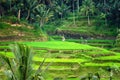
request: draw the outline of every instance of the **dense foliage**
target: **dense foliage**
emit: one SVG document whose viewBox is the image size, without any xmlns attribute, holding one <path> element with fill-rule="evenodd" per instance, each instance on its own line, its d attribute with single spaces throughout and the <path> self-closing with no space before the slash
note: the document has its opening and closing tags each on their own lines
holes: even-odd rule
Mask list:
<svg viewBox="0 0 120 80">
<path fill-rule="evenodd" d="M 66 78 L 63 80 L 67 80 L 67 78 L 77 78 L 81 75 L 86 74 L 89 76 L 89 72 L 98 72 L 101 76 L 105 76 L 105 79 L 111 78 L 113 77 L 110 75 L 111 71 L 115 74 L 113 78 L 118 78 L 119 74 L 111 68 L 114 67 L 119 70 L 120 66 L 120 54 L 116 53 L 120 51 L 120 29 L 119 31 L 120 25 L 120 0 L 0 0 L 0 41 L 6 41 L 4 42 L 0 42 L 0 58 L 3 62 L 0 65 L 0 77 L 7 78 L 14 80 L 43 80 L 42 74 L 43 76 L 44 71 L 48 69 L 47 74 L 45 71 L 45 80 L 56 80 Z M 11 48 L 12 48 L 12 53 L 9 48 L 8 45 L 15 41 L 19 41 L 24 44 L 13 44 Z M 31 49 L 27 46 L 31 46 L 35 51 L 34 57 L 33 57 Z M 8 77 L 5 77 L 3 72 L 5 72 Z M 105 71 L 107 67 L 111 70 Z M 44 42 L 36 42 L 38 41 L 46 41 Z M 106 49 L 113 50 L 111 51 L 106 50 Z M 5 42 L 10 40 L 11 42 Z M 27 42 L 21 42 L 26 40 Z M 29 41 L 34 41 L 30 43 Z M 103 50 L 102 48 L 107 48 Z M 48 77 L 50 79 L 47 79 L 47 75 Z M 112 52 L 112 51 L 116 51 L 117 52 Z M 51 65 L 48 63 L 52 63 Z M 49 64 L 50 66 L 48 70 Z M 48 33 L 49 35 L 45 34 Z M 61 72 L 62 69 L 62 74 Z"/>
<path fill-rule="evenodd" d="M 25 19 L 32 23 L 39 23 L 37 24 L 41 27 L 47 22 L 55 21 L 57 19 L 67 19 L 67 18 L 71 13 L 73 16 L 74 24 L 75 22 L 74 16 L 75 18 L 76 16 L 77 15 L 82 16 L 80 15 L 84 15 L 83 14 L 88 17 L 88 24 L 90 24 L 89 17 L 90 16 L 94 16 L 99 18 L 105 20 L 105 24 L 108 25 L 112 25 L 116 27 L 120 27 L 120 22 L 119 24 L 120 18 L 120 1 L 118 0 L 0 0 L 0 16 L 14 16 L 18 17 L 18 20 L 23 19 Z"/>
</svg>

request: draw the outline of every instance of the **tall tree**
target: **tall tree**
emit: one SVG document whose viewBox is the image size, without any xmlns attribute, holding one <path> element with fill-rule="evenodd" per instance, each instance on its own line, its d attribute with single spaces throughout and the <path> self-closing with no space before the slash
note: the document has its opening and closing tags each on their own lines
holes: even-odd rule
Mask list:
<svg viewBox="0 0 120 80">
<path fill-rule="evenodd" d="M 84 0 L 82 3 L 81 10 L 81 14 L 87 16 L 88 18 L 88 25 L 90 25 L 90 15 L 94 14 L 95 8 L 94 2 L 91 0 Z"/>
<path fill-rule="evenodd" d="M 24 2 L 26 6 L 25 7 L 27 10 L 27 15 L 26 20 L 28 20 L 30 16 L 30 15 L 33 10 L 38 4 L 37 0 L 25 0 L 25 2 Z"/>
<path fill-rule="evenodd" d="M 25 6 L 23 2 L 23 0 L 19 0 L 15 3 L 17 3 L 17 5 L 15 5 L 18 11 L 18 17 L 17 15 L 19 22 L 21 17 L 21 12 L 23 8 L 24 10 L 24 6 Z"/>
<path fill-rule="evenodd" d="M 107 18 L 110 25 L 115 25 L 115 26 L 120 28 L 120 0 L 110 0 L 109 2 L 110 10 L 109 8 L 109 13 L 107 15 L 108 18 Z"/>
<path fill-rule="evenodd" d="M 105 24 L 107 27 L 107 5 L 106 0 L 104 0 L 104 7 L 103 5 L 104 9 L 105 19 Z"/>
<path fill-rule="evenodd" d="M 76 25 L 75 22 L 75 1 L 73 0 L 72 6 L 73 10 L 72 9 L 73 13 L 73 21 L 74 25 Z"/>
<path fill-rule="evenodd" d="M 39 24 L 40 28 L 43 28 L 43 26 L 49 19 L 49 18 L 53 16 L 51 12 L 50 13 L 50 8 L 47 8 L 46 5 L 42 4 L 40 4 L 37 6 L 36 7 L 34 10 L 35 16 L 36 14 L 37 21 L 39 21 Z"/>
<path fill-rule="evenodd" d="M 81 1 L 77 0 L 77 11 L 79 14 L 80 6 L 80 2 Z"/>
</svg>

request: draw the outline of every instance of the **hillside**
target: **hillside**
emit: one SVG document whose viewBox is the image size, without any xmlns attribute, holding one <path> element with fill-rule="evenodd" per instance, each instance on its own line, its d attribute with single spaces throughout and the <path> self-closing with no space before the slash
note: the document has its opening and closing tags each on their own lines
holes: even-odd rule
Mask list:
<svg viewBox="0 0 120 80">
<path fill-rule="evenodd" d="M 106 27 L 104 24 L 104 22 L 100 22 L 100 25 L 96 24 L 97 22 L 96 23 L 96 18 L 92 18 L 91 21 L 91 25 L 88 25 L 87 23 L 87 19 L 82 18 L 76 19 L 76 22 L 74 26 L 72 19 L 72 17 L 71 16 L 70 20 L 68 16 L 68 20 L 63 19 L 63 21 L 62 22 L 58 20 L 59 21 L 57 22 L 53 22 L 45 24 L 43 28 L 45 33 L 46 32 L 47 32 L 48 35 L 52 38 L 56 40 L 60 40 L 61 38 L 61 36 L 63 36 L 67 39 L 80 39 L 82 38 L 88 40 L 94 39 L 93 40 L 97 39 L 102 40 L 115 40 L 116 38 L 117 32 L 116 34 L 116 29 L 113 28 L 109 26 L 110 27 Z M 8 19 L 1 18 L 0 21 L 1 21 L 0 24 L 1 28 L 0 26 L 0 40 L 4 40 L 15 39 L 17 40 L 21 38 L 21 40 L 27 40 L 27 39 L 31 41 L 36 40 L 45 40 L 43 39 L 47 40 L 47 36 L 46 35 L 42 30 L 38 28 L 34 25 L 30 25 L 28 22 L 22 21 L 18 22 L 16 17 L 14 20 L 14 17 L 10 17 L 10 19 L 8 16 Z M 58 24 L 58 22 L 59 22 L 60 23 L 62 24 Z"/>
<path fill-rule="evenodd" d="M 120 20 L 120 0 L 0 0 L 0 80 L 119 80 L 120 78 Z"/>
<path fill-rule="evenodd" d="M 33 40 L 39 41 L 43 41 L 47 40 L 47 35 L 46 35 L 40 30 L 38 30 L 34 29 L 34 27 L 26 22 L 22 23 L 23 22 L 19 23 L 16 23 L 18 22 L 12 23 L 13 18 L 12 20 L 11 18 L 11 22 L 8 18 L 8 20 L 4 20 L 0 19 L 1 23 L 0 21 L 0 41 L 35 41 Z"/>
<path fill-rule="evenodd" d="M 102 47 L 108 49 L 110 49 L 114 47 L 116 36 L 117 34 L 116 29 L 113 28 L 109 26 L 110 27 L 108 27 L 104 25 L 104 21 L 101 20 L 100 25 L 96 24 L 97 22 L 96 18 L 91 18 L 91 25 L 88 25 L 87 23 L 87 19 L 83 17 L 78 19 L 76 17 L 76 21 L 75 25 L 73 24 L 72 17 L 70 18 L 69 16 L 67 20 L 65 19 L 62 20 L 62 22 L 58 20 L 57 22 L 46 23 L 42 29 L 37 28 L 36 26 L 28 23 L 29 22 L 23 21 L 18 22 L 16 17 L 8 17 L 8 19 L 1 18 L 0 21 L 1 21 L 0 24 L 0 41 L 33 41 L 40 41 L 53 40 L 57 40 L 61 41 L 63 36 L 64 36 L 66 41 L 79 43 L 83 43 L 88 44 L 92 46 L 98 47 Z M 59 25 L 58 23 L 59 21 Z"/>
<path fill-rule="evenodd" d="M 68 19 L 64 19 L 61 21 L 58 22 L 62 24 L 57 24 L 57 21 L 55 25 L 53 21 L 53 25 L 52 23 L 47 25 L 47 23 L 44 28 L 45 28 L 45 29 L 48 33 L 48 34 L 61 36 L 65 35 L 64 36 L 69 39 L 70 38 L 76 39 L 80 39 L 82 37 L 85 39 L 109 39 L 114 40 L 117 34 L 116 32 L 116 28 L 115 30 L 112 26 L 105 26 L 104 20 L 100 19 L 102 20 L 97 20 L 97 18 L 95 17 L 91 17 L 91 23 L 92 24 L 88 25 L 87 20 L 85 17 L 76 18 L 76 21 L 74 25 L 73 20 L 72 18 L 74 17 L 69 18 L 71 17 L 68 17 Z"/>
<path fill-rule="evenodd" d="M 97 20 L 97 18 L 96 17 L 92 17 L 90 18 L 91 24 L 92 25 L 88 25 L 87 20 L 85 17 L 76 18 L 75 26 L 73 22 L 73 17 L 71 16 L 72 17 L 68 17 L 68 19 L 64 19 L 61 21 L 51 22 L 51 24 L 47 24 L 44 26 L 44 30 L 47 32 L 51 39 L 52 40 L 57 40 L 62 41 L 63 35 L 65 39 L 65 40 L 71 42 L 82 43 L 97 47 L 101 47 L 103 48 L 110 49 L 114 47 L 117 34 L 118 34 L 116 30 L 112 25 L 110 26 L 105 26 L 104 20 L 100 19 L 102 20 Z"/>
<path fill-rule="evenodd" d="M 13 54 L 10 50 L 8 45 L 13 44 L 17 42 L 24 44 L 31 47 L 34 51 L 34 55 L 33 59 L 34 63 L 32 65 L 36 71 L 37 68 L 38 70 L 39 64 L 43 62 L 44 58 L 46 58 L 41 70 L 45 70 L 49 63 L 50 65 L 46 72 L 47 74 L 43 76 L 47 78 L 45 79 L 53 80 L 53 78 L 59 77 L 64 79 L 67 80 L 71 79 L 76 80 L 78 80 L 79 76 L 82 76 L 87 74 L 90 73 L 94 74 L 96 70 L 101 76 L 110 76 L 109 75 L 108 71 L 107 73 L 107 68 L 111 67 L 116 69 L 116 68 L 120 67 L 119 61 L 120 56 L 118 52 L 108 51 L 114 47 L 115 40 L 116 34 L 115 30 L 112 30 L 112 28 L 108 28 L 104 29 L 103 27 L 100 29 L 96 29 L 96 25 L 95 25 L 94 21 L 91 21 L 91 26 L 88 26 L 87 21 L 85 24 L 86 19 L 81 21 L 79 20 L 76 21 L 76 25 L 74 26 L 72 21 L 71 20 L 65 20 L 62 24 L 55 26 L 55 24 L 51 24 L 47 23 L 44 27 L 44 31 L 47 33 L 43 33 L 43 31 L 36 29 L 31 25 L 25 22 L 15 23 L 10 22 L 6 20 L 0 22 L 1 27 L 0 32 L 0 54 L 2 54 L 8 57 L 9 58 L 14 58 Z M 115 74 L 114 78 L 119 78 L 119 74 Z M 65 37 L 65 41 L 61 41 L 63 36 Z M 102 79 L 107 79 L 109 78 L 104 78 L 102 77 Z M 3 74 L 0 75 L 4 77 Z M 0 72 L 1 73 L 2 73 L 2 69 Z M 61 72 L 62 70 L 62 74 L 60 74 Z M 104 74 L 101 73 L 104 72 Z"/>
</svg>

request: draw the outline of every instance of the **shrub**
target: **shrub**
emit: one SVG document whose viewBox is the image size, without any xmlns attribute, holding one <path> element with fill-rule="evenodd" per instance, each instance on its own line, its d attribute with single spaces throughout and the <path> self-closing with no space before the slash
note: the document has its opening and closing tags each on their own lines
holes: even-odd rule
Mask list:
<svg viewBox="0 0 120 80">
<path fill-rule="evenodd" d="M 11 25 L 1 22 L 0 23 L 0 29 L 5 29 L 9 27 Z"/>
</svg>

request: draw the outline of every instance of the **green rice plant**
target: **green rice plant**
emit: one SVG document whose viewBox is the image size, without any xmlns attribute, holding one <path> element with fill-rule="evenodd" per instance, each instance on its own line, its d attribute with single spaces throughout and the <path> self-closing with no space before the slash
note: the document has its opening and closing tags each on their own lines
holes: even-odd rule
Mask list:
<svg viewBox="0 0 120 80">
<path fill-rule="evenodd" d="M 56 36 L 51 36 L 51 38 L 53 38 L 55 40 L 62 40 L 62 36 L 54 35 Z"/>
<path fill-rule="evenodd" d="M 64 63 L 80 63 L 86 61 L 85 59 L 62 59 L 52 58 L 48 58 L 44 61 L 47 62 L 49 62 L 47 63 L 51 62 Z M 44 59 L 42 58 L 34 57 L 33 60 L 36 61 L 42 62 Z"/>
<path fill-rule="evenodd" d="M 116 55 L 112 56 L 103 56 L 95 59 L 100 60 L 111 60 L 112 62 L 112 60 L 116 61 L 114 60 L 119 61 L 120 61 L 120 56 L 119 55 Z"/>
<path fill-rule="evenodd" d="M 108 62 L 102 63 L 98 63 L 88 62 L 90 63 L 86 63 L 82 66 L 92 67 L 90 66 L 97 67 L 106 67 L 111 66 L 112 67 L 114 65 L 120 66 L 120 63 Z"/>
<path fill-rule="evenodd" d="M 29 46 L 43 48 L 53 49 L 62 50 L 68 50 L 66 49 L 73 50 L 77 50 L 84 49 L 82 50 L 86 49 L 84 50 L 97 49 L 94 47 L 92 47 L 88 45 L 75 43 L 74 42 L 60 41 L 48 41 L 44 42 L 22 42 L 25 44 Z"/>
<path fill-rule="evenodd" d="M 0 48 L 4 48 L 5 49 L 10 47 L 7 46 L 0 46 Z"/>
<path fill-rule="evenodd" d="M 14 58 L 15 57 L 13 53 L 12 52 L 8 52 L 2 51 L 1 50 L 0 55 L 3 55 L 9 58 Z"/>
</svg>

